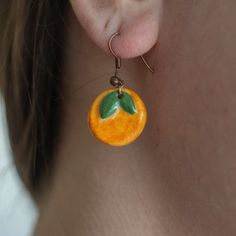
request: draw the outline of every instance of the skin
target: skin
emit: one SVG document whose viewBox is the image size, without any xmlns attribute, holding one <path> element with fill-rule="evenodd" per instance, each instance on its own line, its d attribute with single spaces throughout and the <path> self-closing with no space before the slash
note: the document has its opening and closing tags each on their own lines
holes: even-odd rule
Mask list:
<svg viewBox="0 0 236 236">
<path fill-rule="evenodd" d="M 151 49 L 146 57 L 155 70 L 154 76 L 149 72 L 139 59 L 124 60 L 120 75 L 127 81 L 127 85 L 140 95 L 148 108 L 148 121 L 144 132 L 137 141 L 125 147 L 111 147 L 96 141 L 90 133 L 86 123 L 87 113 L 93 100 L 100 92 L 109 87 L 109 78 L 114 72 L 114 60 L 106 51 L 104 42 L 95 36 L 91 40 L 80 26 L 84 21 L 70 13 L 68 24 L 68 42 L 65 51 L 66 60 L 62 96 L 63 106 L 61 132 L 56 153 L 56 164 L 52 179 L 45 182 L 45 191 L 42 195 L 39 207 L 40 215 L 34 236 L 56 235 L 101 236 L 196 236 L 231 236 L 236 235 L 236 181 L 236 71 L 235 67 L 236 55 L 236 37 L 235 16 L 236 2 L 232 0 L 217 0 L 191 1 L 187 0 L 171 1 L 167 0 L 162 2 L 162 14 L 158 32 L 159 36 L 157 46 Z M 136 50 L 118 51 L 126 58 L 134 56 L 152 46 L 150 42 L 143 41 L 149 45 Z M 114 48 L 118 49 L 123 44 L 117 38 Z M 124 33 L 123 39 L 128 42 L 130 36 Z M 108 31 L 106 37 L 112 34 Z"/>
</svg>

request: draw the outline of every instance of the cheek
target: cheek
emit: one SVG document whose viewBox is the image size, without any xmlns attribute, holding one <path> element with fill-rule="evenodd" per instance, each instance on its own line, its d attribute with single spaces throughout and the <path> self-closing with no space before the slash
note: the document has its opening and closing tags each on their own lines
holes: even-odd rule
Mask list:
<svg viewBox="0 0 236 236">
<path fill-rule="evenodd" d="M 156 171 L 161 178 L 167 188 L 168 196 L 173 203 L 182 204 L 181 213 L 188 215 L 190 220 L 193 214 L 201 216 L 203 221 L 211 219 L 213 222 L 213 213 L 226 225 L 226 219 L 236 215 L 234 211 L 235 206 L 236 192 L 235 181 L 236 175 L 236 79 L 235 69 L 229 57 L 233 52 L 225 52 L 224 42 L 212 41 L 214 43 L 204 42 L 200 46 L 194 42 L 179 39 L 178 43 L 165 39 L 165 42 L 161 42 L 155 56 L 157 60 L 157 71 L 152 79 L 146 82 L 146 92 L 145 96 L 148 109 L 148 125 L 146 146 L 151 151 L 147 154 L 152 156 L 155 163 Z M 184 49 L 177 52 L 178 48 Z"/>
</svg>

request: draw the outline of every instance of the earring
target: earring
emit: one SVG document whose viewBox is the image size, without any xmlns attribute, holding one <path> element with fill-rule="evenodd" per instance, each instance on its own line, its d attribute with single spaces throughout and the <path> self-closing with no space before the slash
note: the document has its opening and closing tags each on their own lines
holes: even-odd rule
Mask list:
<svg viewBox="0 0 236 236">
<path fill-rule="evenodd" d="M 115 71 L 114 75 L 110 79 L 110 83 L 114 88 L 106 90 L 96 97 L 90 109 L 88 116 L 88 123 L 89 127 L 93 134 L 96 138 L 104 143 L 114 146 L 123 146 L 128 144 L 132 142 L 137 139 L 142 132 L 145 126 L 147 118 L 147 113 L 146 108 L 141 98 L 133 91 L 127 88 L 124 88 L 124 80 L 118 77 L 118 71 L 121 67 L 121 59 L 117 56 L 112 47 L 112 41 L 119 33 L 117 32 L 111 36 L 108 42 L 108 46 L 111 53 L 115 59 Z M 153 69 L 149 66 L 147 62 L 143 56 L 140 57 L 149 70 L 153 73 Z"/>
</svg>

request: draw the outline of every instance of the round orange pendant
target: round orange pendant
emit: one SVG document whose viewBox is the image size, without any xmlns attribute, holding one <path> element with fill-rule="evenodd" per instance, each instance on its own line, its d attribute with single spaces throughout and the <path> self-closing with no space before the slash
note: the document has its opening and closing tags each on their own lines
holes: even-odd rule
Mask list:
<svg viewBox="0 0 236 236">
<path fill-rule="evenodd" d="M 99 95 L 98 96 L 93 103 L 89 112 L 88 117 L 89 128 L 97 139 L 107 144 L 115 146 L 123 146 L 128 144 L 134 141 L 142 132 L 146 124 L 147 116 L 146 108 L 143 102 L 139 96 L 133 91 L 129 89 L 125 88 L 122 91 L 122 95 L 120 98 L 118 95 L 117 89 L 110 89 L 106 90 Z"/>
</svg>

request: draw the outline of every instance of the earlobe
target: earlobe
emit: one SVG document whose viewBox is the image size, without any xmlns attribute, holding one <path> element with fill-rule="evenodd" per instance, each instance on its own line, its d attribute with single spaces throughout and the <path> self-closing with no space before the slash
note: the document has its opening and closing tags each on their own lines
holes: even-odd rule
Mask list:
<svg viewBox="0 0 236 236">
<path fill-rule="evenodd" d="M 122 58 L 133 58 L 144 54 L 150 50 L 155 45 L 157 41 L 160 24 L 161 14 L 161 4 L 162 0 L 132 1 L 134 0 L 121 1 L 99 0 L 70 0 L 74 12 L 83 27 L 93 41 L 101 48 L 108 53 L 109 51 L 107 43 L 111 35 L 118 31 L 120 35 L 114 39 L 113 48 L 117 55 Z"/>
</svg>

